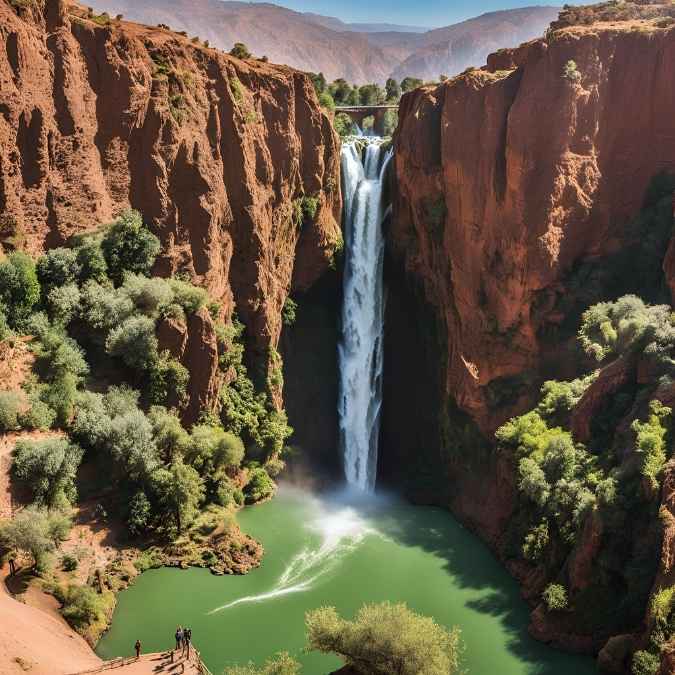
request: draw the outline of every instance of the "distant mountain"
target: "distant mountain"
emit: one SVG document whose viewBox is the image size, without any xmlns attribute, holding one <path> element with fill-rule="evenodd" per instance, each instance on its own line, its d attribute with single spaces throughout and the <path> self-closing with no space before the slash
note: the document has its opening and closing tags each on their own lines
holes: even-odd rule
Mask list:
<svg viewBox="0 0 675 675">
<path fill-rule="evenodd" d="M 393 71 L 393 77 L 400 79 L 406 76 L 414 76 L 426 80 L 437 79 L 440 74 L 453 75 L 462 71 L 470 66 L 482 66 L 489 54 L 503 47 L 512 47 L 541 35 L 552 21 L 558 18 L 559 8 L 549 7 L 528 7 L 526 8 L 493 12 L 450 26 L 429 31 L 415 39 L 413 51 Z"/>
<path fill-rule="evenodd" d="M 441 73 L 452 75 L 471 65 L 483 65 L 489 52 L 501 47 L 513 46 L 542 34 L 549 22 L 557 17 L 557 10 L 549 7 L 535 7 L 491 13 L 459 24 L 433 30 L 392 24 L 350 24 L 333 17 L 297 12 L 269 3 L 210 0 L 87 0 L 98 11 L 124 15 L 127 19 L 153 25 L 161 23 L 210 41 L 211 45 L 227 50 L 236 42 L 244 42 L 256 57 L 266 55 L 272 62 L 287 64 L 305 71 L 323 72 L 329 81 L 342 76 L 352 83 L 383 82 L 392 75 L 398 79 L 409 76 L 435 80 Z"/>
<path fill-rule="evenodd" d="M 430 27 L 412 26 L 384 23 L 346 23 L 335 17 L 329 17 L 309 12 L 306 12 L 302 14 L 312 21 L 330 29 L 340 31 L 362 32 L 369 33 L 389 32 L 400 33 L 422 33 L 430 31 Z"/>
</svg>

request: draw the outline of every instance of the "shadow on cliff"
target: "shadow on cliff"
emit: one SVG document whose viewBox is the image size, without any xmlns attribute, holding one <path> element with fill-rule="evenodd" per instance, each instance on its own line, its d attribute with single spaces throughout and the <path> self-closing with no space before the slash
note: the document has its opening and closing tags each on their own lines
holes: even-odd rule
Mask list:
<svg viewBox="0 0 675 675">
<path fill-rule="evenodd" d="M 394 504 L 387 507 L 384 517 L 378 524 L 380 531 L 404 546 L 418 548 L 441 559 L 445 570 L 451 576 L 458 587 L 471 591 L 472 595 L 464 604 L 471 610 L 497 618 L 508 634 L 508 649 L 520 659 L 526 668 L 524 673 L 541 675 L 561 675 L 569 671 L 571 654 L 561 654 L 561 663 L 551 654 L 551 648 L 534 640 L 528 635 L 529 608 L 520 595 L 517 583 L 508 574 L 482 541 L 468 531 L 444 510 L 430 507 L 415 509 Z M 590 667 L 591 661 L 579 656 L 580 673 L 587 662 Z"/>
</svg>

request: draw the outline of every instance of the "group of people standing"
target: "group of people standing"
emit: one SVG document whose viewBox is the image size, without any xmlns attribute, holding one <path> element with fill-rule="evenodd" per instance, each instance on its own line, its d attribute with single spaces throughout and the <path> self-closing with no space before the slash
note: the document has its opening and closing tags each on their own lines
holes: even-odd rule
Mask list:
<svg viewBox="0 0 675 675">
<path fill-rule="evenodd" d="M 191 628 L 183 628 L 179 625 L 177 628 L 175 635 L 175 639 L 176 643 L 175 650 L 181 650 L 181 655 L 186 654 L 189 659 L 192 633 Z"/>
</svg>

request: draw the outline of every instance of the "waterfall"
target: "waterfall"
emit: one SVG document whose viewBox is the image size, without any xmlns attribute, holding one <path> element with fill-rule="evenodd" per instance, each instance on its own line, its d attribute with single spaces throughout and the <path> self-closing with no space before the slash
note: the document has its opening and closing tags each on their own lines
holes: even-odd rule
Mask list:
<svg viewBox="0 0 675 675">
<path fill-rule="evenodd" d="M 360 139 L 344 144 L 342 150 L 345 247 L 344 288 L 341 341 L 339 346 L 340 390 L 338 409 L 340 421 L 340 439 L 346 477 L 349 484 L 371 493 L 375 488 L 382 387 L 384 305 L 383 270 L 384 240 L 382 230 L 383 211 L 382 196 L 383 181 L 392 152 L 382 153 L 381 138 Z M 366 142 L 363 162 L 359 145 Z"/>
</svg>

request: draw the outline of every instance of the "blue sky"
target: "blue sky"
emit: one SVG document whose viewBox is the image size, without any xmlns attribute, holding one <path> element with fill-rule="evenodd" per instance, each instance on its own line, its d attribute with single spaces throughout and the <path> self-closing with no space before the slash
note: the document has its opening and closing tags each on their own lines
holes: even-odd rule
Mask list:
<svg viewBox="0 0 675 675">
<path fill-rule="evenodd" d="M 340 0 L 272 0 L 271 1 L 298 11 L 309 11 L 330 16 L 335 16 L 347 22 L 382 22 L 433 27 L 443 26 L 470 18 L 486 12 L 504 9 L 537 5 L 553 5 L 564 4 L 542 0 L 519 1 L 515 0 Z"/>
</svg>

